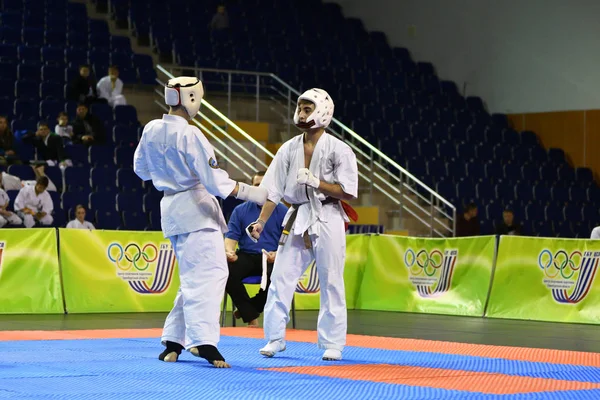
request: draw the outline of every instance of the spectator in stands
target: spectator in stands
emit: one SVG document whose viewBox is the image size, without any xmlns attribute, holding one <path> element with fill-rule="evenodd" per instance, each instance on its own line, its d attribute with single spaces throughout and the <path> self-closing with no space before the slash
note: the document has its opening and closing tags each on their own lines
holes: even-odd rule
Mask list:
<svg viewBox="0 0 600 400">
<path fill-rule="evenodd" d="M 73 128 L 71 124 L 69 124 L 68 115 L 64 112 L 60 112 L 57 119 L 58 124 L 55 127 L 55 133 L 62 138 L 64 145 L 68 145 L 72 144 L 73 138 Z"/>
<path fill-rule="evenodd" d="M 8 206 L 10 201 L 8 194 L 2 189 L 0 189 L 0 228 L 4 227 L 8 223 L 15 225 L 21 225 L 23 221 L 14 213 L 8 210 Z"/>
<path fill-rule="evenodd" d="M 0 115 L 0 165 L 8 165 L 17 163 L 21 163 L 15 151 L 15 138 L 10 128 L 9 129 L 8 119 L 6 116 Z"/>
<path fill-rule="evenodd" d="M 30 133 L 23 137 L 24 143 L 30 143 L 36 147 L 39 157 L 46 162 L 49 166 L 53 166 L 59 164 L 64 167 L 68 166 L 67 158 L 62 139 L 60 136 L 52 132 L 47 121 L 40 121 L 38 124 L 38 128 L 35 134 Z"/>
<path fill-rule="evenodd" d="M 513 210 L 509 209 L 505 209 L 503 212 L 503 221 L 497 226 L 496 233 L 498 235 L 521 235 L 521 228 L 520 224 L 514 222 L 514 214 Z"/>
<path fill-rule="evenodd" d="M 594 228 L 591 233 L 590 239 L 593 239 L 600 240 L 600 226 L 598 226 Z"/>
<path fill-rule="evenodd" d="M 36 180 L 22 180 L 18 177 L 7 173 L 3 171 L 0 175 L 0 188 L 7 191 L 12 190 L 19 190 L 26 185 L 35 186 Z M 40 166 L 32 166 L 33 169 L 36 176 L 36 179 L 42 176 L 46 176 L 45 173 L 44 166 L 38 165 Z M 49 182 L 47 190 L 50 191 L 58 191 L 55 185 L 48 177 L 48 182 Z"/>
<path fill-rule="evenodd" d="M 77 205 L 75 209 L 75 214 L 76 218 L 68 223 L 66 227 L 72 229 L 84 229 L 93 230 L 95 229 L 94 225 L 90 222 L 85 220 L 86 212 L 86 208 L 82 205 Z"/>
<path fill-rule="evenodd" d="M 480 235 L 480 226 L 478 218 L 478 210 L 477 206 L 473 203 L 469 203 L 465 208 L 464 213 L 458 216 L 456 224 L 456 237 L 476 236 Z"/>
<path fill-rule="evenodd" d="M 35 186 L 25 185 L 19 192 L 15 200 L 14 207 L 18 215 L 24 222 L 25 227 L 30 228 L 34 226 L 36 221 L 45 226 L 50 226 L 54 220 L 51 214 L 53 210 L 53 203 L 51 198 L 46 190 L 48 186 L 48 178 L 44 176 L 38 178 Z"/>
<path fill-rule="evenodd" d="M 283 229 L 282 224 L 288 208 L 282 204 L 278 205 L 271 219 L 267 222 L 258 244 L 251 240 L 245 232 L 246 227 L 257 220 L 261 210 L 260 206 L 252 202 L 245 202 L 234 209 L 228 224 L 228 232 L 225 237 L 225 247 L 229 270 L 229 276 L 227 282 L 226 289 L 237 309 L 234 313 L 236 319 L 240 318 L 251 327 L 258 327 L 258 317 L 263 312 L 267 297 L 268 289 L 279 240 Z M 261 289 L 254 297 L 250 298 L 242 281 L 249 276 L 262 276 L 262 248 L 268 252 L 267 263 L 267 280 L 265 290 Z M 262 181 L 265 171 L 260 171 L 253 178 L 252 185 L 258 187 Z"/>
<path fill-rule="evenodd" d="M 90 74 L 90 69 L 89 65 L 81 65 L 79 69 L 79 76 L 73 79 L 70 83 L 68 89 L 68 95 L 67 99 L 70 100 L 80 102 L 84 102 L 89 105 L 97 100 L 96 81 Z"/>
<path fill-rule="evenodd" d="M 125 98 L 122 94 L 123 88 L 123 83 L 121 79 L 119 79 L 119 70 L 117 66 L 114 65 L 109 67 L 108 74 L 99 81 L 97 85 L 97 92 L 99 97 L 106 100 L 110 106 L 114 108 L 119 105 L 126 105 L 127 103 Z"/>
<path fill-rule="evenodd" d="M 103 144 L 105 141 L 105 128 L 103 122 L 89 112 L 88 106 L 84 103 L 80 103 L 77 108 L 76 114 L 76 118 L 72 123 L 75 143 L 82 143 L 87 145 L 98 144 Z"/>
<path fill-rule="evenodd" d="M 217 31 L 224 30 L 229 28 L 229 18 L 226 9 L 225 5 L 219 5 L 217 8 L 217 12 L 214 14 L 210 23 L 210 29 L 213 31 Z"/>
</svg>

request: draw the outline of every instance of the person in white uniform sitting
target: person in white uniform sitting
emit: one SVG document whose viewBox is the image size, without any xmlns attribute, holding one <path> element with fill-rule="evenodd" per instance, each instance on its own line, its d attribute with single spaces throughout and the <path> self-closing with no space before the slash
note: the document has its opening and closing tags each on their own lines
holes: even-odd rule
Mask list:
<svg viewBox="0 0 600 400">
<path fill-rule="evenodd" d="M 8 210 L 10 199 L 7 193 L 2 189 L 0 189 L 0 228 L 4 227 L 8 223 L 15 225 L 21 225 L 23 221 L 15 213 Z"/>
<path fill-rule="evenodd" d="M 291 304 L 297 283 L 310 263 L 315 259 L 320 287 L 320 311 L 318 319 L 318 346 L 325 350 L 322 359 L 327 360 L 341 360 L 347 332 L 347 316 L 344 281 L 344 268 L 346 243 L 345 226 L 355 211 L 342 200 L 356 199 L 358 191 L 358 170 L 356 156 L 348 145 L 325 131 L 333 118 L 334 103 L 326 91 L 314 88 L 303 93 L 298 100 L 293 122 L 304 132 L 284 143 L 269 166 L 262 183 L 268 191 L 268 198 L 257 221 L 247 228 L 253 237 L 258 239 L 277 204 L 284 200 L 291 205 L 284 221 L 284 228 L 274 265 L 264 313 L 264 331 L 268 344 L 259 351 L 263 356 L 271 357 L 286 349 L 285 334 Z"/>
<path fill-rule="evenodd" d="M 600 226 L 598 226 L 594 228 L 591 233 L 590 239 L 600 240 Z"/>
<path fill-rule="evenodd" d="M 98 97 L 101 98 L 106 99 L 109 105 L 114 108 L 119 105 L 127 105 L 126 99 L 122 93 L 123 89 L 123 82 L 118 78 L 119 74 L 118 66 L 113 65 L 109 67 L 108 75 L 102 78 L 97 84 Z"/>
<path fill-rule="evenodd" d="M 42 176 L 37 179 L 35 186 L 25 185 L 19 192 L 15 200 L 14 207 L 19 217 L 23 220 L 25 227 L 30 228 L 34 226 L 36 221 L 45 226 L 50 226 L 53 222 L 53 218 L 51 214 L 53 210 L 53 203 L 51 197 L 47 191 L 48 183 L 48 177 Z"/>
<path fill-rule="evenodd" d="M 66 227 L 72 229 L 82 229 L 93 230 L 95 229 L 94 225 L 90 222 L 85 220 L 86 212 L 86 208 L 82 205 L 77 205 L 75 210 L 75 214 L 76 218 L 68 223 Z"/>
<path fill-rule="evenodd" d="M 161 226 L 164 236 L 170 240 L 178 262 L 181 285 L 176 296 L 174 306 L 166 319 L 161 340 L 166 349 L 159 355 L 159 359 L 168 362 L 176 362 L 184 347 L 193 355 L 205 359 L 218 368 L 230 367 L 217 348 L 220 337 L 220 308 L 228 276 L 228 268 L 223 235 L 228 229 L 216 196 L 223 198 L 234 196 L 241 200 L 264 204 L 267 194 L 265 189 L 232 180 L 227 173 L 219 167 L 213 147 L 197 127 L 188 123 L 199 111 L 204 92 L 202 83 L 196 77 L 178 77 L 168 81 L 165 87 L 165 103 L 170 106 L 169 114 L 149 122 L 145 127 L 139 144 L 134 154 L 134 171 L 144 181 L 151 181 L 155 188 L 164 193 L 161 203 Z"/>
</svg>

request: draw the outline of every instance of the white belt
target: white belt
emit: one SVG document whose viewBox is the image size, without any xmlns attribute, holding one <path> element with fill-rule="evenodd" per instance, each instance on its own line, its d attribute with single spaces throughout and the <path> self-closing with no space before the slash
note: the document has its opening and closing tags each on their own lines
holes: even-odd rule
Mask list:
<svg viewBox="0 0 600 400">
<path fill-rule="evenodd" d="M 261 290 L 265 291 L 267 284 L 267 261 L 268 253 L 266 250 L 262 249 L 262 273 L 260 285 Z"/>
</svg>

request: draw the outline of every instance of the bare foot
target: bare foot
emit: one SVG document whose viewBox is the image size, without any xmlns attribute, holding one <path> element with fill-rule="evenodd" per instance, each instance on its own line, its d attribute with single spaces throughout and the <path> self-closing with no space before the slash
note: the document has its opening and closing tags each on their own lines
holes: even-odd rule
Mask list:
<svg viewBox="0 0 600 400">
<path fill-rule="evenodd" d="M 233 317 L 234 315 L 235 319 L 239 319 L 241 318 L 241 314 L 240 314 L 239 310 L 236 309 L 233 313 Z"/>
<path fill-rule="evenodd" d="M 163 361 L 168 362 L 176 362 L 178 359 L 178 354 L 175 352 L 170 352 L 165 356 Z"/>
<path fill-rule="evenodd" d="M 253 320 L 248 323 L 248 327 L 253 328 L 257 328 L 261 327 L 259 325 L 258 319 L 254 319 L 256 320 Z"/>
<path fill-rule="evenodd" d="M 222 361 L 216 360 L 212 362 L 212 363 L 215 368 L 231 368 L 230 364 L 224 361 Z"/>
</svg>

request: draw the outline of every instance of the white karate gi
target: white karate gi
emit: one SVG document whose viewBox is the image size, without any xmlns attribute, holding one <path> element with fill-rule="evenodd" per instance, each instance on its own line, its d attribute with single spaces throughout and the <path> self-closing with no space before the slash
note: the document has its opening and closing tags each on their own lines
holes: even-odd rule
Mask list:
<svg viewBox="0 0 600 400">
<path fill-rule="evenodd" d="M 40 221 L 41 225 L 50 226 L 54 220 L 51 214 L 53 210 L 53 203 L 51 197 L 47 191 L 47 190 L 38 195 L 35 192 L 35 186 L 25 185 L 19 192 L 15 200 L 14 207 L 19 217 L 23 219 L 25 227 L 30 228 L 35 225 L 35 220 L 33 216 L 29 214 L 25 214 L 19 210 L 26 208 L 28 208 L 36 212 L 45 212 L 46 214 Z"/>
<path fill-rule="evenodd" d="M 15 213 L 11 212 L 9 216 L 0 215 L 0 228 L 4 227 L 8 223 L 15 225 L 20 225 L 23 221 Z M 10 201 L 8 194 L 2 189 L 0 189 L 0 206 L 7 208 Z"/>
<path fill-rule="evenodd" d="M 2 182 L 0 185 L 3 188 L 7 191 L 12 190 L 19 190 L 26 185 L 31 185 L 35 186 L 36 182 L 35 180 L 28 180 L 22 181 L 19 177 L 11 175 L 5 172 L 2 172 Z M 46 190 L 51 191 L 58 191 L 55 185 L 48 177 L 48 186 Z"/>
<path fill-rule="evenodd" d="M 283 199 L 291 204 L 301 204 L 292 230 L 285 244 L 279 246 L 273 270 L 264 313 L 264 324 L 265 338 L 271 341 L 284 339 L 286 326 L 289 321 L 289 311 L 297 283 L 312 260 L 316 260 L 316 266 L 320 283 L 320 311 L 318 319 L 318 344 L 320 348 L 343 350 L 346 341 L 347 323 L 344 278 L 345 249 L 346 245 L 344 222 L 350 222 L 339 202 L 322 205 L 325 195 L 306 185 L 296 184 L 298 170 L 305 167 L 303 135 L 298 135 L 285 143 L 278 151 L 263 180 L 263 185 L 268 191 L 268 199 L 277 204 Z M 340 184 L 344 192 L 357 198 L 358 192 L 358 169 L 355 155 L 349 146 L 325 132 L 316 143 L 309 169 L 321 181 Z M 302 234 L 307 230 L 312 244 L 312 249 L 306 249 Z M 292 206 L 283 222 L 284 227 L 293 211 Z"/>
<path fill-rule="evenodd" d="M 97 84 L 97 89 L 98 97 L 106 99 L 111 107 L 115 108 L 114 107 L 118 105 L 127 105 L 126 98 L 122 95 L 123 87 L 123 82 L 118 77 L 115 82 L 115 86 L 113 89 L 112 82 L 109 76 L 104 76 Z"/>
<path fill-rule="evenodd" d="M 593 239 L 600 240 L 600 226 L 599 226 L 597 227 L 596 227 L 592 230 L 590 238 Z"/>
<path fill-rule="evenodd" d="M 82 229 L 93 230 L 95 229 L 94 225 L 91 222 L 83 220 L 85 221 L 82 224 L 78 219 L 74 219 L 67 224 L 66 228 L 73 229 Z"/>
<path fill-rule="evenodd" d="M 226 199 L 234 189 L 237 183 L 218 167 L 213 148 L 197 127 L 189 125 L 187 119 L 172 115 L 163 115 L 163 120 L 153 120 L 146 125 L 134 156 L 134 170 L 141 179 L 152 181 L 157 190 L 165 192 L 161 202 L 161 225 L 164 236 L 170 239 L 178 262 L 181 285 L 177 294 L 174 307 L 166 319 L 162 337 L 163 342 L 168 341 L 179 343 L 187 349 L 204 344 L 216 346 L 220 337 L 219 314 L 228 274 L 223 235 L 228 229 L 215 195 Z"/>
</svg>

